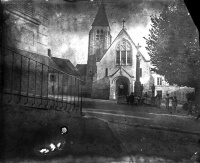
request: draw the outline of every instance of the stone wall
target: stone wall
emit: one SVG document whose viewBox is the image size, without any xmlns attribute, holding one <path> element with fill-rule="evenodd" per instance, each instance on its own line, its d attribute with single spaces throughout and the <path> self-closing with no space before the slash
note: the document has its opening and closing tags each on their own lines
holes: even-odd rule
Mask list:
<svg viewBox="0 0 200 163">
<path fill-rule="evenodd" d="M 103 99 L 104 99 L 108 100 L 110 95 L 110 82 L 108 77 L 106 77 L 102 79 L 97 81 L 93 82 L 92 89 L 92 95 L 91 93 L 92 98 Z"/>
<path fill-rule="evenodd" d="M 13 10 L 8 8 L 7 13 L 9 14 L 9 18 L 7 22 L 7 41 L 6 45 L 10 47 L 17 48 L 28 51 L 33 52 L 39 53 L 39 54 L 47 56 L 48 52 L 49 45 L 48 34 L 48 28 L 42 24 L 41 23 L 40 21 L 44 21 L 37 18 L 28 16 L 23 13 L 19 11 Z M 38 10 L 35 11 L 38 12 Z"/>
</svg>

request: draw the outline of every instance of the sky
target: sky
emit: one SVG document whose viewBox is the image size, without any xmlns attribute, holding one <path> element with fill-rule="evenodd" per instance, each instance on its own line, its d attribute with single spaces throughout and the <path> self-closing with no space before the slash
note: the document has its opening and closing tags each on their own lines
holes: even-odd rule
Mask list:
<svg viewBox="0 0 200 163">
<path fill-rule="evenodd" d="M 74 2 L 68 2 L 61 0 L 43 0 L 50 5 L 49 11 L 50 10 L 48 18 L 50 22 L 49 29 L 49 42 L 50 48 L 54 57 L 58 57 L 70 59 L 74 65 L 79 64 L 86 64 L 87 62 L 88 51 L 89 31 L 91 30 L 92 26 L 91 26 L 94 20 L 101 2 L 101 0 L 77 0 Z M 122 28 L 122 20 L 125 19 L 125 27 L 130 36 L 135 44 L 140 44 L 141 46 L 140 50 L 146 59 L 150 59 L 147 52 L 145 48 L 146 44 L 144 37 L 148 37 L 149 31 L 151 27 L 150 15 L 154 15 L 159 13 L 163 9 L 169 5 L 173 0 L 104 0 L 106 12 L 111 30 L 112 39 L 113 41 Z"/>
</svg>

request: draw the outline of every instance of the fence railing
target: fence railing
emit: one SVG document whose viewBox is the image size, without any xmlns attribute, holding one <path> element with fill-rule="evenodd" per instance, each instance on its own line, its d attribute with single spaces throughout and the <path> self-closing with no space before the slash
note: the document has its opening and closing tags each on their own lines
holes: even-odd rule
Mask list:
<svg viewBox="0 0 200 163">
<path fill-rule="evenodd" d="M 75 111 L 81 113 L 82 111 L 82 81 L 78 78 L 74 76 L 68 74 L 50 65 L 45 64 L 40 61 L 31 58 L 21 54 L 13 50 L 6 48 L 2 48 L 0 58 L 0 75 L 1 73 L 0 80 L 1 84 L 0 93 L 0 101 L 7 104 L 20 105 L 32 107 L 36 108 L 64 110 L 69 111 Z"/>
</svg>

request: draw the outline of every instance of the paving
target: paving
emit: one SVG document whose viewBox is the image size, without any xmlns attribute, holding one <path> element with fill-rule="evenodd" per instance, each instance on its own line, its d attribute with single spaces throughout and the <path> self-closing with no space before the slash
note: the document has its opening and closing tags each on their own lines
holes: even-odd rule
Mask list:
<svg viewBox="0 0 200 163">
<path fill-rule="evenodd" d="M 196 118 L 197 114 L 192 115 L 188 115 L 187 111 L 183 110 L 181 105 L 178 106 L 176 110 L 170 109 L 172 110 L 167 110 L 164 105 L 163 103 L 160 108 L 148 106 L 142 105 L 144 106 L 140 106 L 121 104 L 117 104 L 116 102 L 112 101 L 105 101 L 107 102 L 95 100 L 97 101 L 95 102 L 93 101 L 92 109 L 90 106 L 86 105 L 83 111 L 85 115 L 103 119 L 107 120 L 108 122 L 117 123 L 121 123 L 138 127 L 145 127 L 164 130 L 168 130 L 178 132 L 200 135 L 200 119 L 196 121 Z"/>
<path fill-rule="evenodd" d="M 48 126 L 39 129 L 35 123 L 39 121 L 33 121 L 34 128 L 25 124 L 21 116 L 19 129 L 16 124 L 10 122 L 5 130 L 6 136 L 4 139 L 7 144 L 4 153 L 5 162 L 25 162 L 37 163 L 56 162 L 63 163 L 67 162 L 100 163 L 112 163 L 116 162 L 127 163 L 142 163 L 146 162 L 161 163 L 170 162 L 168 163 L 180 162 L 184 163 L 189 162 L 194 153 L 198 151 L 199 127 L 200 120 L 198 121 L 192 116 L 188 116 L 186 111 L 180 107 L 175 111 L 167 111 L 163 105 L 159 108 L 147 106 L 134 106 L 123 104 L 117 104 L 116 101 L 111 101 L 84 99 L 83 104 L 83 117 L 62 119 L 59 125 L 55 121 L 49 122 Z M 61 135 L 59 131 L 61 126 L 66 126 L 68 130 L 67 134 Z M 58 145 L 60 142 L 62 145 L 62 149 L 52 149 L 50 145 Z M 48 148 L 49 152 L 41 154 L 41 148 Z M 16 119 L 8 112 L 9 116 L 12 121 L 16 122 Z M 25 112 L 21 110 L 24 116 Z M 14 112 L 19 114 L 19 111 Z M 41 117 L 42 119 L 46 117 Z"/>
</svg>

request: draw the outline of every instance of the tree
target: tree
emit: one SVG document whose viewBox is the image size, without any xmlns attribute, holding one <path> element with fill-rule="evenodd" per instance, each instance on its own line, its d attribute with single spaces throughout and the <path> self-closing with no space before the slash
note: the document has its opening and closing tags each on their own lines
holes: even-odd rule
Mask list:
<svg viewBox="0 0 200 163">
<path fill-rule="evenodd" d="M 149 36 L 146 39 L 147 46 L 146 48 L 150 56 L 154 71 L 159 74 L 165 76 L 166 80 L 171 84 L 175 84 L 187 86 L 195 88 L 196 97 L 200 98 L 200 57 L 198 31 L 192 19 L 182 0 L 172 2 L 168 7 L 161 11 L 159 15 L 152 15 L 151 18 L 152 23 Z"/>
</svg>

